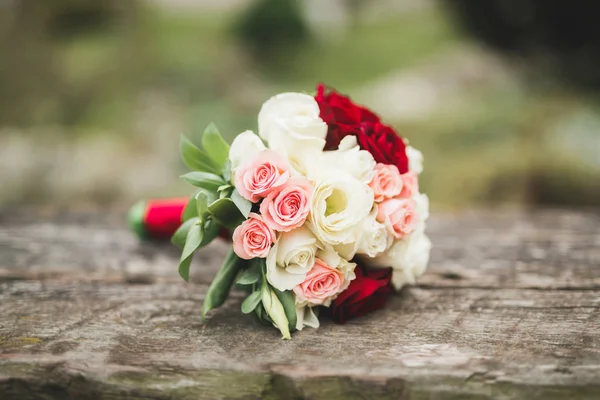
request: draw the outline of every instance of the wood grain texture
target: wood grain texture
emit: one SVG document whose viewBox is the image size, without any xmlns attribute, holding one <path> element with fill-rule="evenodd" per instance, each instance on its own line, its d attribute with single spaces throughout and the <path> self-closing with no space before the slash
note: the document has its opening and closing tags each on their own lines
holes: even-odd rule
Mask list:
<svg viewBox="0 0 600 400">
<path fill-rule="evenodd" d="M 122 225 L 120 215 L 52 213 L 43 218 L 14 213 L 0 213 L 0 399 L 491 399 L 600 399 L 600 214 L 557 211 L 535 213 L 491 212 L 433 216 L 429 228 L 434 246 L 430 268 L 417 285 L 393 296 L 385 309 L 342 326 L 325 321 L 318 331 L 308 329 L 294 334 L 292 341 L 281 341 L 276 330 L 239 313 L 241 295 L 237 294 L 204 321 L 200 317 L 201 300 L 227 246 L 220 242 L 201 252 L 192 266 L 193 285 L 182 282 L 176 272 L 177 252 L 167 245 L 138 242 Z"/>
</svg>

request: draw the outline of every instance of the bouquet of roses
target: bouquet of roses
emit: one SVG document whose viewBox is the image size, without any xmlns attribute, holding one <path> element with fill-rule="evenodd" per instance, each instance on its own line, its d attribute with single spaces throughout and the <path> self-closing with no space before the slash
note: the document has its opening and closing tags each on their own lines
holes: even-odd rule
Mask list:
<svg viewBox="0 0 600 400">
<path fill-rule="evenodd" d="M 287 340 L 293 330 L 319 326 L 319 310 L 325 310 L 340 322 L 381 307 L 392 287 L 399 289 L 423 273 L 429 260 L 430 242 L 424 232 L 428 211 L 428 197 L 419 192 L 418 177 L 422 169 L 422 155 L 368 109 L 353 103 L 349 98 L 319 84 L 316 96 L 298 93 L 281 93 L 264 102 L 258 117 L 258 135 L 249 130 L 239 134 L 229 147 L 212 123 L 204 133 L 199 147 L 183 136 L 181 143 L 182 159 L 192 171 L 181 177 L 198 188 L 187 204 L 182 217 L 183 223 L 171 240 L 183 248 L 178 272 L 187 280 L 193 253 L 227 230 L 232 233 L 232 248 L 210 286 L 203 303 L 202 315 L 223 304 L 234 284 L 249 293 L 240 306 L 243 313 L 255 313 L 260 320 L 276 326 Z"/>
</svg>

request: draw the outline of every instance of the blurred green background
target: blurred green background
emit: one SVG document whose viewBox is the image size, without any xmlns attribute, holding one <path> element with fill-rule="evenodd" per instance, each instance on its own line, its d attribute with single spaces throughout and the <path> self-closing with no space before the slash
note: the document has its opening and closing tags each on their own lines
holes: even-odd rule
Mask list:
<svg viewBox="0 0 600 400">
<path fill-rule="evenodd" d="M 178 134 L 200 130 L 213 120 L 229 140 L 245 129 L 256 129 L 259 106 L 272 95 L 284 91 L 312 92 L 317 82 L 325 82 L 377 111 L 426 156 L 421 183 L 436 209 L 452 210 L 473 206 L 600 206 L 600 104 L 597 93 L 600 71 L 599 30 L 584 2 L 525 1 L 329 0 L 72 0 L 0 1 L 0 205 L 126 206 L 141 198 L 185 195 L 190 189 L 177 178 L 185 170 L 178 157 Z"/>
</svg>

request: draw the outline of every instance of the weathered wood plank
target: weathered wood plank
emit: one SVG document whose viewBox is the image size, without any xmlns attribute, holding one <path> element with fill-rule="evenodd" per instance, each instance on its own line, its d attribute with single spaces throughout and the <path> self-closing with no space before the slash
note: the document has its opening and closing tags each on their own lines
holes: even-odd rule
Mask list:
<svg viewBox="0 0 600 400">
<path fill-rule="evenodd" d="M 385 310 L 343 326 L 327 323 L 318 331 L 306 330 L 296 334 L 291 342 L 281 341 L 275 330 L 239 314 L 239 298 L 233 299 L 203 323 L 198 312 L 204 286 L 173 284 L 135 285 L 110 284 L 104 285 L 25 282 L 3 283 L 1 290 L 1 320 L 0 391 L 19 382 L 35 386 L 54 381 L 67 391 L 78 378 L 101 391 L 119 390 L 123 393 L 154 394 L 160 398 L 182 394 L 204 398 L 260 398 L 262 392 L 270 390 L 274 377 L 294 387 L 300 398 L 327 398 L 338 389 L 366 392 L 378 386 L 385 398 L 416 398 L 446 394 L 496 398 L 506 391 L 506 398 L 520 398 L 526 393 L 541 399 L 553 398 L 553 393 L 579 393 L 583 399 L 600 394 L 600 296 L 592 291 L 567 291 L 459 289 L 412 289 L 393 299 Z M 341 382 L 330 382 L 321 390 L 314 385 L 333 376 L 345 377 Z M 78 392 L 77 398 L 94 398 Z M 275 393 L 280 398 L 285 398 L 285 392 Z"/>
<path fill-rule="evenodd" d="M 176 276 L 175 252 L 163 245 L 139 244 L 120 224 L 120 218 L 69 215 L 44 221 L 5 214 L 0 217 L 0 398 L 5 399 L 226 399 L 574 399 L 600 399 L 600 215 L 551 211 L 533 214 L 483 212 L 431 218 L 431 233 L 435 247 L 430 270 L 418 286 L 393 297 L 385 309 L 342 326 L 327 322 L 317 331 L 308 329 L 295 334 L 292 341 L 280 341 L 277 331 L 239 313 L 240 295 L 235 296 L 203 322 L 199 310 L 208 282 L 226 246 L 217 243 L 195 263 L 195 284 L 185 284 Z"/>
</svg>

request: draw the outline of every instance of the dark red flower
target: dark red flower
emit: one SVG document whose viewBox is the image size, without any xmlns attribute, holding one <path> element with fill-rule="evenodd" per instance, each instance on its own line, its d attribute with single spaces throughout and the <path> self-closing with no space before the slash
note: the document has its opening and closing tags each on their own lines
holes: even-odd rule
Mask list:
<svg viewBox="0 0 600 400">
<path fill-rule="evenodd" d="M 388 295 L 392 288 L 390 283 L 392 275 L 392 268 L 382 269 L 370 270 L 358 264 L 355 270 L 356 278 L 350 283 L 349 287 L 334 300 L 330 308 L 333 319 L 339 323 L 344 323 L 348 320 L 357 317 L 365 315 L 384 306 L 387 300 Z"/>
<path fill-rule="evenodd" d="M 376 161 L 382 163 L 396 165 L 401 173 L 408 172 L 408 159 L 406 153 L 406 146 L 404 140 L 390 127 L 381 123 L 379 116 L 368 109 L 354 103 L 346 96 L 339 94 L 335 90 L 326 88 L 323 84 L 318 84 L 315 98 L 320 108 L 320 116 L 328 125 L 328 132 L 326 140 L 325 150 L 333 150 L 337 149 L 341 140 L 348 135 L 356 136 L 361 148 L 370 152 Z"/>
<path fill-rule="evenodd" d="M 374 123 L 362 123 L 360 132 L 356 137 L 361 148 L 370 152 L 373 156 L 376 162 L 386 164 L 396 165 L 401 175 L 409 171 L 408 158 L 406 152 L 406 145 L 403 139 L 397 135 L 395 131 L 390 127 L 379 122 Z"/>
</svg>

